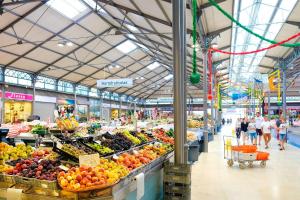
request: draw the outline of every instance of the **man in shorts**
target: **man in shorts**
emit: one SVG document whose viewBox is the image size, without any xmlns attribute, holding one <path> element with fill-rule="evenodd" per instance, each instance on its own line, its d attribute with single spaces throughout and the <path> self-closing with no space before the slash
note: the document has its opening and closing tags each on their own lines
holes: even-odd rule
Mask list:
<svg viewBox="0 0 300 200">
<path fill-rule="evenodd" d="M 256 132 L 258 136 L 258 145 L 261 145 L 261 141 L 263 133 L 262 132 L 262 124 L 264 120 L 263 119 L 260 114 L 260 112 L 257 112 L 256 115 L 255 122 Z"/>
</svg>

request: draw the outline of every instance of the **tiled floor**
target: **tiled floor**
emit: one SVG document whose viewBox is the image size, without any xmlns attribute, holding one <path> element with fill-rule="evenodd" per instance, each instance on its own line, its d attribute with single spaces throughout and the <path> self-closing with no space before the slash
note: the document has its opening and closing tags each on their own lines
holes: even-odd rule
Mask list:
<svg viewBox="0 0 300 200">
<path fill-rule="evenodd" d="M 209 153 L 202 153 L 199 158 L 199 161 L 193 165 L 192 178 L 192 200 L 260 200 L 293 200 L 300 199 L 300 149 L 289 145 L 287 146 L 286 151 L 280 151 L 274 138 L 273 137 L 271 147 L 268 151 L 270 154 L 270 159 L 267 163 L 266 168 L 261 168 L 258 163 L 253 163 L 255 164 L 254 168 L 240 169 L 236 163 L 233 167 L 228 167 L 226 162 L 223 158 L 223 144 L 222 135 L 229 133 L 231 134 L 231 128 L 227 126 L 223 128 L 221 135 L 215 136 L 215 140 L 209 143 Z"/>
</svg>

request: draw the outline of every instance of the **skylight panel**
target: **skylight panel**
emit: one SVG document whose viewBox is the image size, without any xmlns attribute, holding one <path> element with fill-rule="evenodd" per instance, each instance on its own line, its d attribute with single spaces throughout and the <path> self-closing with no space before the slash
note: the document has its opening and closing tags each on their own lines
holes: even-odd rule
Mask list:
<svg viewBox="0 0 300 200">
<path fill-rule="evenodd" d="M 164 78 L 165 80 L 169 80 L 173 78 L 173 76 L 174 75 L 170 74 L 165 77 Z"/>
<path fill-rule="evenodd" d="M 136 40 L 136 37 L 132 34 L 127 34 L 128 37 L 132 39 Z"/>
<path fill-rule="evenodd" d="M 134 43 L 129 40 L 126 41 L 117 46 L 116 48 L 120 51 L 126 54 L 127 53 L 128 53 L 136 49 L 137 47 Z"/>
<path fill-rule="evenodd" d="M 61 14 L 71 19 L 73 19 L 83 12 L 87 10 L 87 7 L 82 3 L 78 0 L 51 0 L 47 2 L 48 7 L 49 6 Z"/>
<path fill-rule="evenodd" d="M 136 43 L 137 45 L 147 51 L 149 51 L 149 50 L 145 45 L 138 43 Z"/>
<path fill-rule="evenodd" d="M 138 29 L 135 27 L 131 25 L 127 24 L 126 23 L 126 27 L 132 31 L 134 32 L 138 32 Z"/>
<path fill-rule="evenodd" d="M 153 62 L 153 63 L 147 66 L 147 67 L 149 70 L 153 70 L 161 65 L 157 62 Z"/>
</svg>

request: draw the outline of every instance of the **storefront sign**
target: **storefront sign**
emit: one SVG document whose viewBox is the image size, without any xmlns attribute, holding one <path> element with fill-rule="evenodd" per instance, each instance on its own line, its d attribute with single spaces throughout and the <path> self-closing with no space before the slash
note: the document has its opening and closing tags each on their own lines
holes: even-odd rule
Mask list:
<svg viewBox="0 0 300 200">
<path fill-rule="evenodd" d="M 73 99 L 58 99 L 57 102 L 57 104 L 64 105 L 75 105 L 75 100 Z"/>
<path fill-rule="evenodd" d="M 98 88 L 111 87 L 131 87 L 133 84 L 133 79 L 108 79 L 104 80 L 97 80 L 97 86 Z"/>
<path fill-rule="evenodd" d="M 52 103 L 56 103 L 57 102 L 57 98 L 55 97 L 44 96 L 36 95 L 35 97 L 35 101 L 40 102 Z"/>
<path fill-rule="evenodd" d="M 5 98 L 7 99 L 18 100 L 33 101 L 33 95 L 29 94 L 17 93 L 9 92 L 5 92 Z"/>
</svg>

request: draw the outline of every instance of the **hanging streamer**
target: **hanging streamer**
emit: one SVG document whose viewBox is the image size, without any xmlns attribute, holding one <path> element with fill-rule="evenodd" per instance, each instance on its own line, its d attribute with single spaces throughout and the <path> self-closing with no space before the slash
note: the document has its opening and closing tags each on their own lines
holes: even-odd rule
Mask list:
<svg viewBox="0 0 300 200">
<path fill-rule="evenodd" d="M 208 99 L 211 100 L 212 100 L 213 96 L 212 95 L 212 53 L 209 49 L 208 54 L 208 68 L 209 72 L 208 81 Z"/>
<path fill-rule="evenodd" d="M 222 84 L 218 83 L 217 93 L 218 103 L 218 110 L 221 111 L 222 111 L 222 102 L 221 89 L 221 85 Z"/>
<path fill-rule="evenodd" d="M 192 4 L 193 20 L 193 28 L 192 32 L 193 44 L 193 58 L 192 62 L 193 68 L 192 72 L 190 76 L 190 82 L 193 84 L 198 84 L 200 81 L 200 75 L 197 71 L 197 56 L 196 51 L 197 33 L 197 29 L 196 31 L 197 23 L 197 0 L 192 0 Z"/>
<path fill-rule="evenodd" d="M 289 47 L 296 47 L 300 46 L 300 43 L 289 44 L 288 42 L 287 44 L 281 43 L 281 44 L 273 40 L 268 39 L 254 32 L 245 26 L 240 23 L 240 22 L 235 19 L 228 13 L 224 10 L 213 0 L 209 0 L 209 2 L 219 10 L 219 11 L 233 22 L 237 24 L 240 27 L 251 34 L 261 39 L 262 40 L 266 41 L 273 44 L 278 44 L 282 46 Z"/>
<path fill-rule="evenodd" d="M 210 48 L 211 51 L 213 51 L 225 54 L 234 55 L 245 55 L 250 54 L 257 53 L 271 49 L 276 47 L 298 37 L 300 37 L 300 33 L 296 33 L 298 34 L 293 35 L 285 40 L 282 41 L 276 44 L 271 45 L 267 47 L 256 50 L 244 52 L 231 52 L 225 51 L 218 49 L 214 48 Z"/>
<path fill-rule="evenodd" d="M 270 91 L 277 91 L 277 104 L 280 106 L 282 104 L 281 99 L 281 78 L 280 71 L 279 69 L 275 71 L 270 74 L 269 75 L 268 77 L 269 81 L 269 85 Z M 277 85 L 274 84 L 274 80 L 277 79 Z"/>
<path fill-rule="evenodd" d="M 281 96 L 281 82 L 280 71 L 278 68 L 277 72 L 278 80 L 277 95 L 277 103 L 279 106 L 282 105 Z"/>
</svg>

